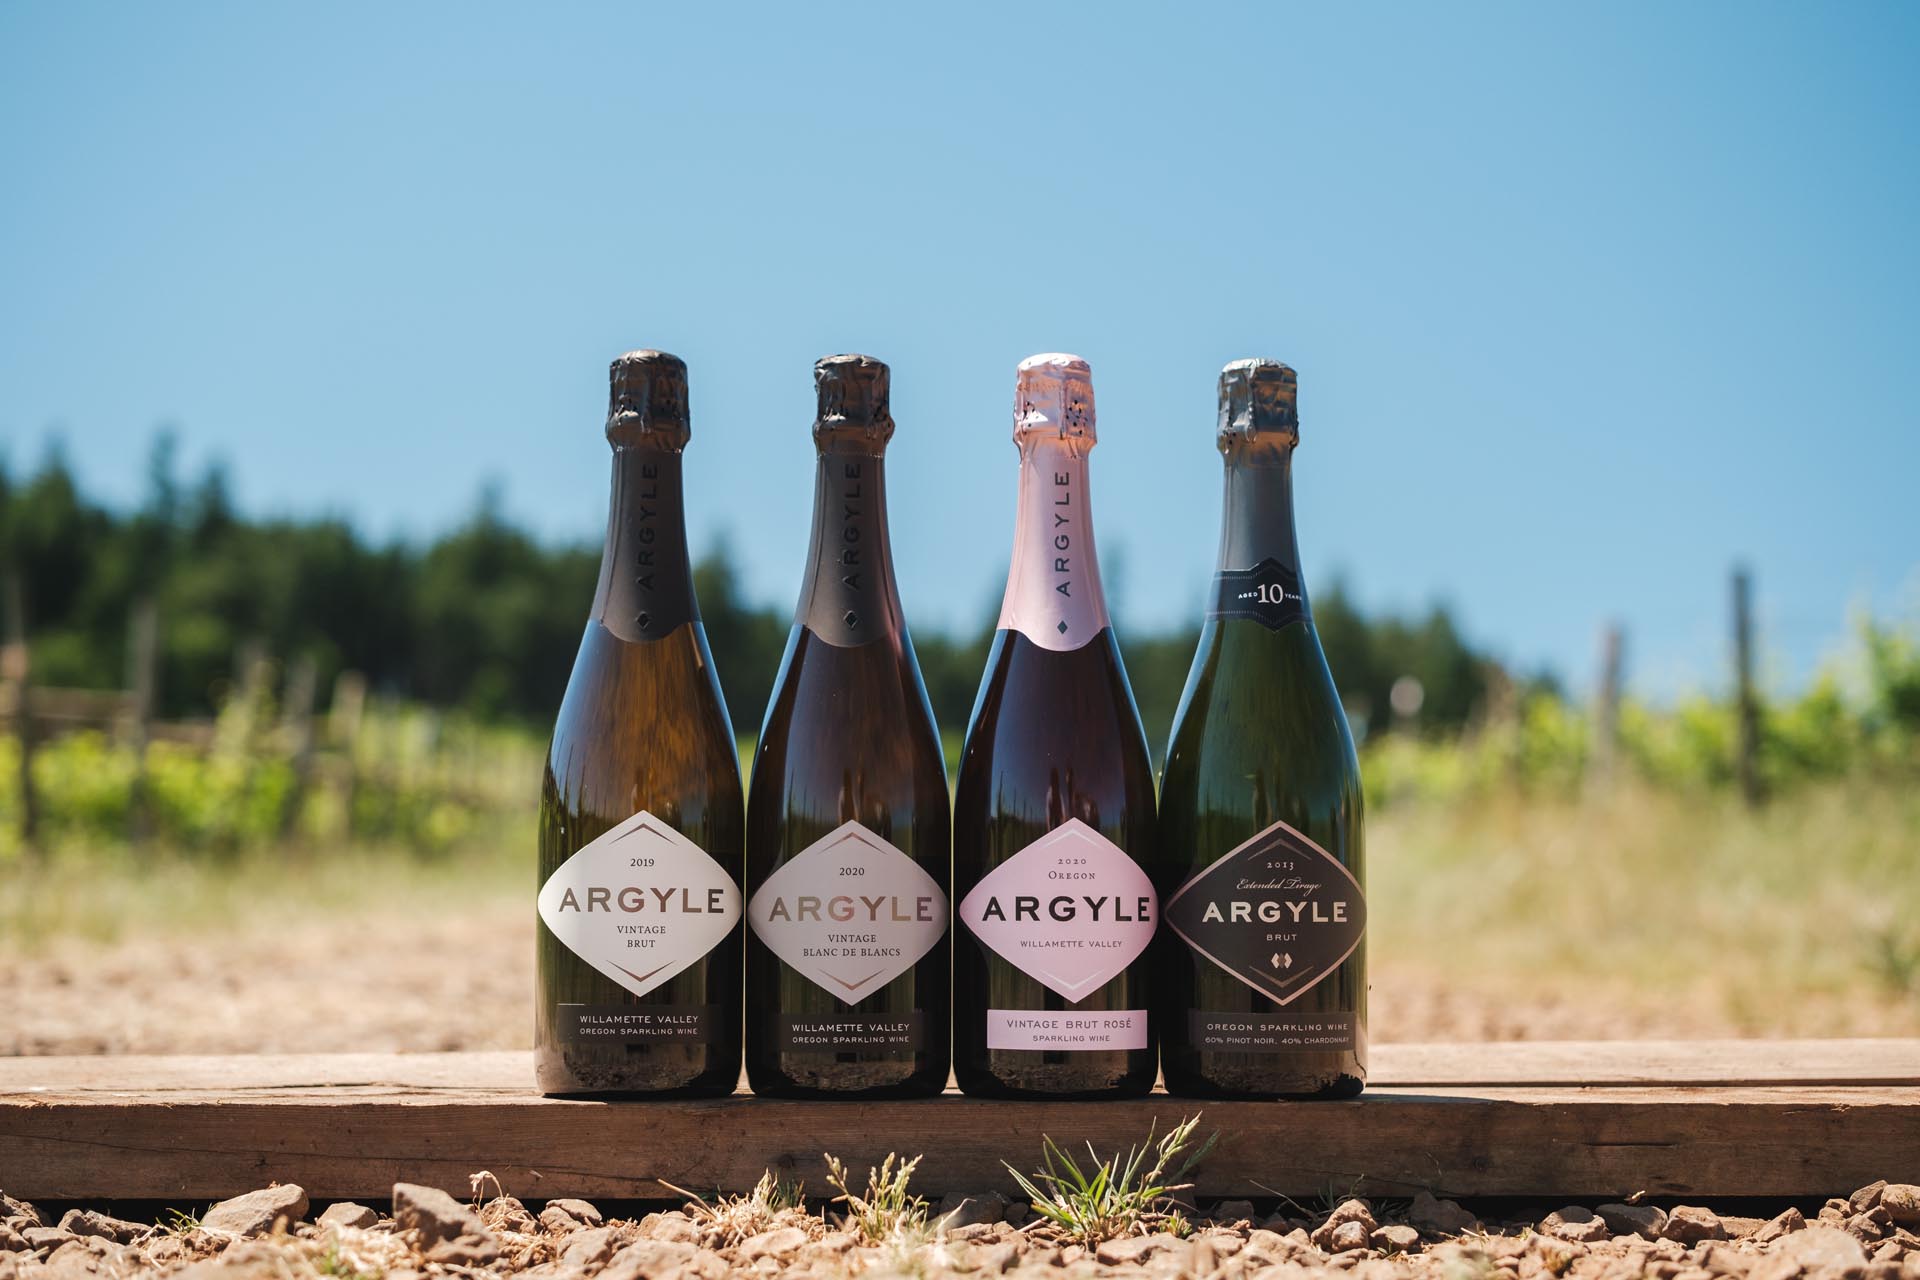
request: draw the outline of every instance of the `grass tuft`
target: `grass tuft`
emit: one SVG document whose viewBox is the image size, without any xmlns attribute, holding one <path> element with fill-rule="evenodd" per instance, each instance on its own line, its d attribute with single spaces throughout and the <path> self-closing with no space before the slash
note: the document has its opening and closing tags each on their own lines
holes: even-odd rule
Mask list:
<svg viewBox="0 0 1920 1280">
<path fill-rule="evenodd" d="M 1217 1132 L 1195 1148 L 1195 1134 L 1201 1115 L 1196 1114 L 1173 1128 L 1156 1142 L 1151 1127 L 1146 1142 L 1103 1162 L 1089 1145 L 1090 1164 L 1084 1168 L 1048 1136 L 1043 1135 L 1044 1169 L 1029 1177 L 1003 1161 L 1042 1219 L 1075 1241 L 1090 1246 L 1151 1224 L 1165 1227 L 1174 1216 L 1172 1194 L 1191 1185 L 1180 1181 L 1217 1143 Z"/>
<path fill-rule="evenodd" d="M 922 1156 L 896 1163 L 896 1153 L 890 1153 L 879 1169 L 870 1168 L 865 1193 L 855 1193 L 848 1182 L 852 1171 L 831 1153 L 824 1156 L 829 1171 L 826 1181 L 840 1193 L 833 1201 L 847 1205 L 847 1225 L 870 1244 L 899 1243 L 918 1240 L 928 1235 L 926 1200 L 909 1192 L 909 1181 Z"/>
</svg>

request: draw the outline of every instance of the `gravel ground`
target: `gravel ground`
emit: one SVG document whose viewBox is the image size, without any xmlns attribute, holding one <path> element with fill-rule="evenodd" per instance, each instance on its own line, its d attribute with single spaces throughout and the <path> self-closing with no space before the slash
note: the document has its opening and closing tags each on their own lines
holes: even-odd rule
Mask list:
<svg viewBox="0 0 1920 1280">
<path fill-rule="evenodd" d="M 957 1197 L 938 1206 L 933 1228 L 863 1231 L 861 1223 L 747 1196 L 631 1220 L 607 1219 L 588 1202 L 557 1199 L 536 1212 L 510 1196 L 465 1205 L 442 1191 L 397 1184 L 388 1215 L 362 1205 L 334 1204 L 316 1215 L 300 1187 L 274 1186 L 212 1207 L 198 1218 L 156 1226 L 74 1208 L 54 1223 L 17 1199 L 0 1206 L 0 1280 L 169 1275 L 201 1280 L 318 1280 L 319 1276 L 417 1280 L 437 1276 L 535 1276 L 560 1280 L 716 1280 L 733 1274 L 787 1280 L 909 1276 L 922 1280 L 1009 1275 L 1019 1280 L 1093 1280 L 1098 1277 L 1216 1280 L 1298 1280 L 1345 1271 L 1356 1280 L 1720 1280 L 1920 1280 L 1920 1188 L 1882 1182 L 1828 1202 L 1811 1222 L 1793 1207 L 1768 1220 L 1721 1216 L 1702 1206 L 1570 1205 L 1538 1218 L 1479 1221 L 1467 1207 L 1426 1195 L 1392 1205 L 1349 1199 L 1328 1211 L 1259 1216 L 1248 1202 L 1221 1202 L 1174 1234 L 1160 1215 L 1110 1238 L 1076 1242 L 995 1196 Z"/>
<path fill-rule="evenodd" d="M 23 956 L 0 949 L 0 1054 L 199 1053 L 458 1050 L 527 1047 L 531 1033 L 532 916 L 517 904 L 466 906 L 454 914 L 371 915 L 349 913 L 267 930 L 145 935 L 107 944 L 69 938 Z M 1380 1041 L 1661 1038 L 1754 1035 L 1756 1027 L 1730 1020 L 1708 993 L 1599 991 L 1587 982 L 1544 993 L 1477 985 L 1456 975 L 1377 963 L 1373 977 L 1371 1032 Z M 1852 1035 L 1886 1032 L 1869 1013 L 1837 1019 Z"/>
</svg>

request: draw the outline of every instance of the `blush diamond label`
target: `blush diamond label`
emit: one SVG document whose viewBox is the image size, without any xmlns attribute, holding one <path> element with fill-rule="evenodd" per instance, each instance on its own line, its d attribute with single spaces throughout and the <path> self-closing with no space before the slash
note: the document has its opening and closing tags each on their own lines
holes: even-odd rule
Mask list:
<svg viewBox="0 0 1920 1280">
<path fill-rule="evenodd" d="M 973 933 L 991 949 L 1065 999 L 1078 1003 L 1113 979 L 1144 951 L 1153 935 L 1158 913 L 1156 893 L 1146 873 L 1120 848 L 1078 819 L 1070 819 L 995 868 L 961 901 L 959 915 Z"/>
<path fill-rule="evenodd" d="M 1166 910 L 1169 927 L 1191 948 L 1252 989 L 1285 1006 L 1331 975 L 1358 947 L 1365 933 L 1366 911 L 1362 888 L 1348 869 L 1323 848 L 1285 822 L 1276 822 L 1192 877 L 1169 899 Z"/>
<path fill-rule="evenodd" d="M 644 809 L 583 846 L 552 873 L 538 895 L 538 913 L 547 928 L 571 951 L 634 995 L 643 996 L 695 963 L 726 938 L 740 918 L 740 892 L 732 877 L 704 849 Z"/>
<path fill-rule="evenodd" d="M 847 822 L 787 861 L 760 888 L 748 903 L 748 919 L 756 935 L 787 964 L 846 1004 L 867 998 L 908 969 L 939 941 L 947 929 L 948 897 L 931 875 L 903 852 L 857 822 Z"/>
</svg>

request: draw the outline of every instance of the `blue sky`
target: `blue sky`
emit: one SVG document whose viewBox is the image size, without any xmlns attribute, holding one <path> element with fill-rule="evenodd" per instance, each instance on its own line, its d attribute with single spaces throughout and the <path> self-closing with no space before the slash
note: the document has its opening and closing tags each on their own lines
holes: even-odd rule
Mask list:
<svg viewBox="0 0 1920 1280">
<path fill-rule="evenodd" d="M 261 512 L 345 512 L 375 535 L 426 536 L 464 518 L 489 477 L 503 482 L 509 512 L 550 538 L 597 538 L 605 506 L 604 365 L 620 349 L 653 344 L 692 366 L 691 520 L 697 545 L 730 534 L 754 597 L 787 605 L 798 587 L 810 499 L 811 360 L 830 351 L 865 350 L 893 364 L 898 421 L 890 483 L 903 598 L 918 627 L 979 623 L 997 600 L 1010 544 L 1016 457 L 1008 438 L 1013 365 L 1035 350 L 1074 350 L 1093 362 L 1100 416 L 1095 522 L 1122 626 L 1157 629 L 1196 615 L 1215 551 L 1219 463 L 1212 446 L 1214 377 L 1223 361 L 1258 353 L 1301 371 L 1300 529 L 1310 587 L 1340 573 L 1367 606 L 1406 609 L 1449 601 L 1473 637 L 1511 660 L 1589 681 L 1604 619 L 1627 625 L 1633 683 L 1656 696 L 1722 682 L 1727 569 L 1738 558 L 1755 568 L 1768 678 L 1793 685 L 1845 634 L 1849 606 L 1909 609 L 1919 566 L 1920 6 L 1902 5 L 869 6 L 809 18 L 804 7 L 12 4 L 0 7 L 0 440 L 15 467 L 33 465 L 56 433 L 95 492 L 135 501 L 154 428 L 177 426 L 189 464 L 224 458 L 244 507 Z"/>
</svg>

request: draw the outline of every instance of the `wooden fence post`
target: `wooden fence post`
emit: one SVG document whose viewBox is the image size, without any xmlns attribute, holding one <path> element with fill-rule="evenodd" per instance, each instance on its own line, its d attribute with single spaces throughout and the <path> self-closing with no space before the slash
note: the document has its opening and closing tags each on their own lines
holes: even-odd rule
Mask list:
<svg viewBox="0 0 1920 1280">
<path fill-rule="evenodd" d="M 280 819 L 280 834 L 284 839 L 292 834 L 307 793 L 313 760 L 314 744 L 313 710 L 316 692 L 317 674 L 315 662 L 310 655 L 301 655 L 294 660 L 289 669 L 284 692 L 284 720 L 290 740 L 289 744 L 293 783 L 283 803 Z"/>
<path fill-rule="evenodd" d="M 32 706 L 25 589 L 19 570 L 10 564 L 4 571 L 4 604 L 7 616 L 7 640 L 0 652 L 0 674 L 14 691 L 13 717 L 18 743 L 18 785 L 20 796 L 18 831 L 23 846 L 29 850 L 37 849 L 38 823 L 38 805 L 32 775 L 35 735 Z"/>
<path fill-rule="evenodd" d="M 1736 566 L 1732 579 L 1732 620 L 1736 676 L 1737 748 L 1736 771 L 1743 799 L 1749 807 L 1758 806 L 1765 797 L 1758 766 L 1759 730 L 1759 710 L 1753 675 L 1753 630 L 1751 606 L 1751 576 L 1745 566 Z"/>
<path fill-rule="evenodd" d="M 340 755 L 342 763 L 340 781 L 344 836 L 352 837 L 360 734 L 367 695 L 367 684 L 364 676 L 355 671 L 343 670 L 336 676 L 329 707 L 328 738 Z"/>
<path fill-rule="evenodd" d="M 1619 720 L 1624 651 L 1624 631 L 1618 622 L 1609 622 L 1602 632 L 1601 670 L 1594 711 L 1593 759 L 1590 777 L 1594 786 L 1603 790 L 1612 786 L 1617 765 Z"/>
<path fill-rule="evenodd" d="M 129 838 L 136 845 L 151 836 L 153 827 L 147 768 L 147 760 L 158 689 L 158 606 L 153 596 L 143 596 L 135 604 L 130 623 L 128 684 L 130 695 L 129 747 L 133 755 L 134 772 L 129 803 Z"/>
</svg>

